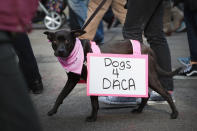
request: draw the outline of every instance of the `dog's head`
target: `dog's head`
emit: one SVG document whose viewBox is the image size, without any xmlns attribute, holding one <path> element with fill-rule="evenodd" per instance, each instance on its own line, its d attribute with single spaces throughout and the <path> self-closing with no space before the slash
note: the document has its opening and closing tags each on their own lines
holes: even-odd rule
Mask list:
<svg viewBox="0 0 197 131">
<path fill-rule="evenodd" d="M 68 31 L 64 30 L 59 30 L 61 31 L 52 32 L 46 31 L 43 33 L 47 35 L 47 37 L 52 44 L 52 47 L 54 51 L 54 55 L 56 56 L 65 58 L 69 56 L 73 49 L 75 45 L 76 37 L 83 35 L 85 33 L 87 33 L 85 31 L 81 30 Z"/>
</svg>

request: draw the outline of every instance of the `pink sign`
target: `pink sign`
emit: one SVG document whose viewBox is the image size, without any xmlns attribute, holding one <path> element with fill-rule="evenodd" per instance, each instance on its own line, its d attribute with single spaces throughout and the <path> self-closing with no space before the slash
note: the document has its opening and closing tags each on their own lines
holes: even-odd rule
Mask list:
<svg viewBox="0 0 197 131">
<path fill-rule="evenodd" d="M 148 97 L 148 55 L 141 55 L 140 43 L 136 40 L 130 40 L 133 47 L 133 55 L 113 54 L 88 53 L 87 60 L 88 75 L 87 82 L 87 95 L 102 96 L 111 96 L 132 97 Z"/>
<path fill-rule="evenodd" d="M 87 56 L 87 66 L 88 70 L 87 85 L 87 95 L 90 96 L 90 95 L 97 96 L 111 96 L 132 97 L 148 97 L 148 55 L 141 55 L 141 53 L 137 53 L 133 55 L 113 54 L 103 54 L 89 53 Z"/>
</svg>

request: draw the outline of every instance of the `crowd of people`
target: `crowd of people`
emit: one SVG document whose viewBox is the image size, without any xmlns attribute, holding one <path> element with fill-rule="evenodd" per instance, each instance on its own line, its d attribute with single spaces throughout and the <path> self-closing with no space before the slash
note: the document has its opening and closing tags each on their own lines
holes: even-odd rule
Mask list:
<svg viewBox="0 0 197 131">
<path fill-rule="evenodd" d="M 43 92 L 43 86 L 41 76 L 27 33 L 31 31 L 31 21 L 35 14 L 39 2 L 35 0 L 23 1 L 24 2 L 18 1 L 8 0 L 1 3 L 0 7 L 0 59 L 4 62 L 0 62 L 0 84 L 2 89 L 0 93 L 0 101 L 1 105 L 0 112 L 0 120 L 2 131 L 14 130 L 20 131 L 18 130 L 38 131 L 42 130 L 35 110 L 28 93 L 30 91 L 35 94 L 39 94 Z M 123 38 L 137 40 L 143 43 L 143 36 L 146 37 L 148 43 L 157 56 L 160 67 L 167 71 L 171 71 L 171 57 L 166 35 L 170 35 L 174 32 L 185 31 L 186 26 L 187 35 L 189 46 L 190 56 L 185 58 L 179 58 L 181 62 L 185 63 L 186 67 L 179 74 L 190 77 L 197 76 L 197 0 L 174 0 L 173 2 L 170 0 L 107 0 L 107 1 L 95 17 L 85 29 L 87 33 L 80 37 L 82 39 L 95 40 L 99 45 L 104 44 L 104 21 L 108 24 L 109 29 L 116 18 L 121 23 Z M 102 0 L 68 0 L 70 27 L 72 30 L 81 28 Z M 137 104 L 138 100 L 135 98 L 107 97 L 100 97 L 99 100 L 109 104 Z M 160 77 L 161 85 L 173 96 L 174 87 L 172 77 Z M 165 101 L 162 97 L 155 92 L 150 93 L 150 101 Z M 11 97 L 14 97 L 14 103 Z"/>
</svg>

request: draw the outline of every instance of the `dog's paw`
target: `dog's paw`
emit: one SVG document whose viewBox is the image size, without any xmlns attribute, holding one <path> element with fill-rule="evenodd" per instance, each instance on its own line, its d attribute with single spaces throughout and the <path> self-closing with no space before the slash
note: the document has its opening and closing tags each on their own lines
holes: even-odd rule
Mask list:
<svg viewBox="0 0 197 131">
<path fill-rule="evenodd" d="M 177 111 L 172 113 L 171 114 L 171 119 L 176 119 L 178 116 L 178 112 Z"/>
<path fill-rule="evenodd" d="M 86 122 L 95 122 L 97 118 L 98 117 L 94 117 L 90 116 L 86 118 Z"/>
<path fill-rule="evenodd" d="M 49 116 L 51 116 L 57 113 L 57 111 L 52 109 L 53 110 L 51 110 L 46 114 Z"/>
<path fill-rule="evenodd" d="M 130 112 L 137 114 L 141 113 L 142 111 L 138 109 L 134 109 Z"/>
</svg>

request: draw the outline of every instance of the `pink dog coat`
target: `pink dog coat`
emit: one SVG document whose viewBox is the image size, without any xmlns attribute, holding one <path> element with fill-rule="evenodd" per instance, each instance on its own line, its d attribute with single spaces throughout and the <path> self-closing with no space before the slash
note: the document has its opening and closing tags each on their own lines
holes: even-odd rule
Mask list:
<svg viewBox="0 0 197 131">
<path fill-rule="evenodd" d="M 82 69 L 84 61 L 84 53 L 83 48 L 81 44 L 81 42 L 77 37 L 76 40 L 75 46 L 71 53 L 67 58 L 57 57 L 59 61 L 63 67 L 66 71 L 71 72 L 78 74 L 81 74 Z M 91 46 L 93 53 L 100 53 L 100 49 L 99 48 L 96 44 L 96 43 L 91 41 Z"/>
</svg>

